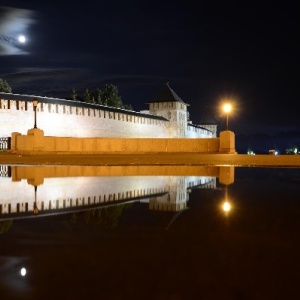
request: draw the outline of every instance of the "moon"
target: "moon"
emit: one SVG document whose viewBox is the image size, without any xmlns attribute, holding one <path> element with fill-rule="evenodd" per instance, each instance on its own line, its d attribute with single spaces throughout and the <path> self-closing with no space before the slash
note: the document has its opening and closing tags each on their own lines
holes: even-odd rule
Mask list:
<svg viewBox="0 0 300 300">
<path fill-rule="evenodd" d="M 18 37 L 18 41 L 21 43 L 25 43 L 26 41 L 26 37 L 23 35 L 19 35 Z"/>
</svg>

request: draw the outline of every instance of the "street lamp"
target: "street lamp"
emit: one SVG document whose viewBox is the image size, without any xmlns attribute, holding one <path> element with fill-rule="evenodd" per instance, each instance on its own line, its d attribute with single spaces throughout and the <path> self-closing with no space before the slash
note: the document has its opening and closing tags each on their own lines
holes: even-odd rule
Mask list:
<svg viewBox="0 0 300 300">
<path fill-rule="evenodd" d="M 37 128 L 36 122 L 37 124 L 36 118 L 37 120 L 36 116 L 36 112 L 38 103 L 38 100 L 37 99 L 33 99 L 34 114 L 34 128 Z"/>
<path fill-rule="evenodd" d="M 232 108 L 231 104 L 227 103 L 223 106 L 223 108 L 226 114 L 226 130 L 228 131 L 229 128 L 228 123 L 228 118 L 229 112 L 230 112 Z"/>
</svg>

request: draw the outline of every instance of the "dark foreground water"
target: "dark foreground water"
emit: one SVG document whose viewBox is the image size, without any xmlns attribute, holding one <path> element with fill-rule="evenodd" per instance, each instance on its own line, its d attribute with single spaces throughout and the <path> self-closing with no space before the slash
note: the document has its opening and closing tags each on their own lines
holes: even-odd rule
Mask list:
<svg viewBox="0 0 300 300">
<path fill-rule="evenodd" d="M 26 214 L 17 219 L 15 214 L 10 219 L 4 212 L 4 203 L 2 207 L 2 234 L 0 234 L 0 299 L 204 299 L 300 299 L 300 169 L 268 168 L 234 168 L 234 182 L 228 186 L 221 184 L 217 178 L 215 185 L 203 184 L 188 188 L 185 207 L 163 210 L 163 204 L 154 206 L 150 209 L 150 202 L 141 197 L 136 201 L 131 201 L 122 205 L 74 211 L 68 213 L 52 214 L 30 217 Z M 155 201 L 171 202 L 175 192 L 170 189 L 168 193 L 158 191 L 155 195 Z M 224 211 L 223 206 L 225 199 L 231 206 L 231 211 Z M 26 268 L 26 276 L 21 276 L 21 268 Z"/>
</svg>

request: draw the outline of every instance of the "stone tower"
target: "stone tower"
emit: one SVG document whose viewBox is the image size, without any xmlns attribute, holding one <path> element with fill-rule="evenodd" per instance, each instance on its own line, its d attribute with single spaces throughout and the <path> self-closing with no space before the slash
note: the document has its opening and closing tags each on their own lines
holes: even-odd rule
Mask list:
<svg viewBox="0 0 300 300">
<path fill-rule="evenodd" d="M 188 117 L 187 104 L 170 88 L 169 83 L 166 83 L 164 89 L 150 102 L 148 102 L 149 106 L 149 113 L 154 115 L 161 116 L 169 120 L 169 136 L 175 138 L 185 137 L 186 136 Z"/>
</svg>

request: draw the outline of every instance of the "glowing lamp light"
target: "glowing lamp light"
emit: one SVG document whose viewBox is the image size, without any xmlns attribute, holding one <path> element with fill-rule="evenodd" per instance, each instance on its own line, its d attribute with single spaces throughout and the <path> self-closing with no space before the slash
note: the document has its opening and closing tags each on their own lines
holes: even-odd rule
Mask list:
<svg viewBox="0 0 300 300">
<path fill-rule="evenodd" d="M 232 108 L 231 104 L 227 103 L 223 106 L 223 109 L 226 114 L 226 129 L 227 131 L 229 127 L 228 124 L 228 116 L 232 109 Z"/>
<path fill-rule="evenodd" d="M 231 204 L 227 201 L 226 200 L 223 204 L 223 208 L 224 212 L 229 212 L 231 209 Z"/>
<path fill-rule="evenodd" d="M 27 272 L 26 268 L 22 267 L 24 268 L 21 268 L 20 273 L 22 277 L 26 276 Z"/>
<path fill-rule="evenodd" d="M 232 108 L 230 104 L 228 104 L 228 103 L 224 105 L 224 110 L 227 114 L 228 113 L 230 112 Z"/>
</svg>

